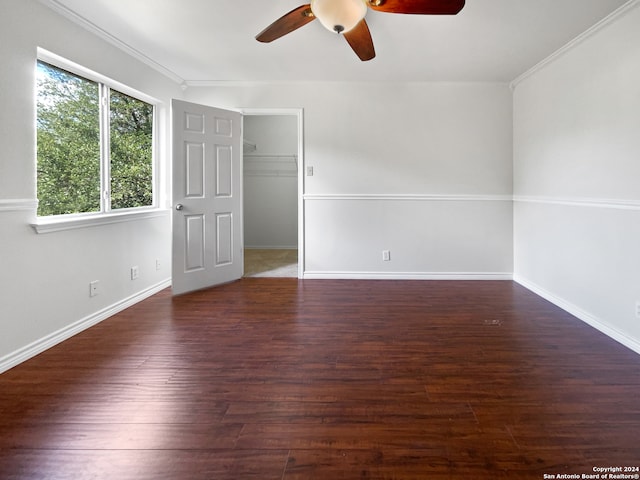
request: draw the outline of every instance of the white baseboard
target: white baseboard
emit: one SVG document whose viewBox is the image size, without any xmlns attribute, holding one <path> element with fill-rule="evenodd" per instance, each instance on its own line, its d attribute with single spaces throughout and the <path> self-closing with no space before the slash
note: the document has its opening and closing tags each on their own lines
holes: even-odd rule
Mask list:
<svg viewBox="0 0 640 480">
<path fill-rule="evenodd" d="M 408 272 L 358 272 L 324 271 L 305 271 L 302 278 L 307 279 L 344 279 L 367 280 L 513 280 L 512 274 L 503 272 Z"/>
<path fill-rule="evenodd" d="M 0 359 L 0 374 L 50 348 L 95 325 L 121 311 L 155 294 L 171 285 L 171 280 L 169 279 L 161 282 L 90 315 L 67 326 L 40 339 L 5 356 Z"/>
<path fill-rule="evenodd" d="M 595 317 L 572 303 L 565 300 L 551 293 L 534 283 L 518 275 L 514 275 L 514 281 L 519 284 L 562 309 L 606 335 L 621 344 L 635 352 L 640 354 L 640 342 L 613 328 L 602 320 Z"/>
</svg>

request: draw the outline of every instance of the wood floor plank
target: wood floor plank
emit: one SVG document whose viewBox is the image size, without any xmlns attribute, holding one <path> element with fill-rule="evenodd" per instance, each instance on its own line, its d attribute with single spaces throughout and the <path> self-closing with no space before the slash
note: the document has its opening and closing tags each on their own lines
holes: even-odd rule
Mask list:
<svg viewBox="0 0 640 480">
<path fill-rule="evenodd" d="M 422 424 L 388 424 L 380 422 L 362 423 L 344 421 L 340 423 L 314 425 L 311 429 L 308 425 L 294 424 L 246 424 L 238 440 L 238 448 L 262 449 L 281 449 L 289 446 L 293 449 L 322 449 L 334 448 L 344 450 L 359 450 L 393 448 L 407 449 L 411 448 L 426 449 L 437 449 L 444 453 L 447 444 L 439 439 L 445 436 L 467 435 L 467 427 L 454 427 L 444 424 L 429 426 Z M 498 435 L 501 441 L 513 445 L 513 441 L 506 431 L 501 431 Z M 477 428 L 474 422 L 473 428 Z"/>
<path fill-rule="evenodd" d="M 231 449 L 235 447 L 242 425 L 232 424 L 220 424 L 216 425 L 196 423 L 184 424 L 156 423 L 120 424 L 115 422 L 90 424 L 86 423 L 72 424 L 68 423 L 50 424 L 20 423 L 16 425 L 7 422 L 0 426 L 0 449 L 50 449 L 73 450 L 126 450 Z"/>
<path fill-rule="evenodd" d="M 232 402 L 224 415 L 223 422 L 250 424 L 280 424 L 289 423 L 312 424 L 340 424 L 346 418 L 355 423 L 401 424 L 425 422 L 432 426 L 439 425 L 445 427 L 454 421 L 477 423 L 476 416 L 468 404 L 443 403 L 430 402 L 426 398 L 422 401 L 412 400 L 406 403 L 398 399 L 371 399 L 365 402 L 359 399 L 324 402 Z M 402 409 L 397 408 L 397 403 L 402 403 Z"/>
<path fill-rule="evenodd" d="M 95 480 L 133 479 L 138 480 L 234 480 L 243 479 L 266 480 L 281 480 L 288 455 L 288 451 L 217 450 L 213 449 L 198 450 L 36 450 L 14 449 L 16 450 L 0 450 L 0 464 L 3 480 L 43 479 L 70 480 L 88 479 Z"/>
<path fill-rule="evenodd" d="M 5 407 L 0 414 L 1 423 L 14 423 L 18 420 L 37 424 L 56 423 L 68 423 L 72 424 L 91 423 L 111 423 L 116 417 L 120 423 L 147 424 L 159 423 L 176 424 L 202 423 L 209 424 L 220 423 L 229 406 L 226 402 L 218 402 L 194 400 L 182 402 L 172 402 L 168 400 L 159 399 L 152 401 L 121 401 L 107 402 L 103 400 L 85 401 L 76 401 L 70 400 L 58 401 L 52 398 L 35 397 L 31 396 L 19 402 L 6 403 Z"/>
<path fill-rule="evenodd" d="M 413 448 L 404 450 L 385 448 L 384 451 L 373 448 L 366 450 L 345 450 L 333 449 L 292 450 L 287 464 L 285 479 L 290 480 L 356 479 L 390 479 L 421 480 L 426 478 L 436 480 L 451 480 L 451 464 L 446 455 L 435 449 L 423 449 Z"/>
<path fill-rule="evenodd" d="M 596 465 L 637 465 L 640 458 L 640 402 L 640 357 L 513 282 L 308 280 L 289 278 L 245 278 L 238 282 L 173 298 L 167 289 L 0 375 L 0 478 L 5 479 L 280 479 L 542 479 L 544 474 L 589 474 Z"/>
</svg>

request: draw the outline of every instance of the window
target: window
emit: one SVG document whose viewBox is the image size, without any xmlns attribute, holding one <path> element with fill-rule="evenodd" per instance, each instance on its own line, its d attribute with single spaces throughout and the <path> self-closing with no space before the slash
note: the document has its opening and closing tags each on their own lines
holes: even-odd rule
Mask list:
<svg viewBox="0 0 640 480">
<path fill-rule="evenodd" d="M 37 61 L 37 173 L 38 217 L 74 214 L 98 214 L 154 206 L 154 105 L 135 96 L 115 89 L 103 81 L 87 78 L 42 60 Z"/>
</svg>

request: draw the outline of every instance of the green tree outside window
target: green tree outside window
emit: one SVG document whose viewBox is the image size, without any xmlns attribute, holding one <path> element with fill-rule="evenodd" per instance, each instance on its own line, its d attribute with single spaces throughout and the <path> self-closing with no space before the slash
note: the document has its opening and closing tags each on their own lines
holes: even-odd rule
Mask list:
<svg viewBox="0 0 640 480">
<path fill-rule="evenodd" d="M 153 205 L 153 105 L 142 101 L 39 60 L 37 71 L 37 162 L 38 216 L 90 213 Z M 101 97 L 110 99 L 100 109 Z"/>
</svg>

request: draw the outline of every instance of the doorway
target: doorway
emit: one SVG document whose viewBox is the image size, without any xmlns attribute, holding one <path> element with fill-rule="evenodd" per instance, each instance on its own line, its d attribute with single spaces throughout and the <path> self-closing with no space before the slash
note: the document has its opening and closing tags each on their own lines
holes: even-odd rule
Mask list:
<svg viewBox="0 0 640 480">
<path fill-rule="evenodd" d="M 243 186 L 244 276 L 257 277 L 302 277 L 303 270 L 302 195 L 303 189 L 302 160 L 302 109 L 257 109 L 243 111 Z"/>
</svg>

